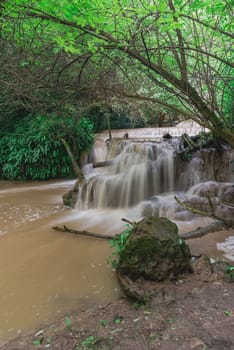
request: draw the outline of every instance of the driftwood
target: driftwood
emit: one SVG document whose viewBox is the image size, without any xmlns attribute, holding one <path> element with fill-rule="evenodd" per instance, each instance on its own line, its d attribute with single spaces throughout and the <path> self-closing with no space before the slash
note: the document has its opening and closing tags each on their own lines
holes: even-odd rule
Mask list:
<svg viewBox="0 0 234 350">
<path fill-rule="evenodd" d="M 113 164 L 113 161 L 112 160 L 108 160 L 108 161 L 97 162 L 93 164 L 93 168 L 102 167 L 109 166 Z"/>
<path fill-rule="evenodd" d="M 100 234 L 83 230 L 81 231 L 73 229 L 71 229 L 64 225 L 63 227 L 56 227 L 58 226 L 52 227 L 52 229 L 63 232 L 67 232 L 69 233 L 81 235 L 88 236 L 96 238 L 108 239 L 112 239 L 118 236 L 118 235 L 111 236 L 111 235 L 104 234 Z"/>
<path fill-rule="evenodd" d="M 186 203 L 180 201 L 176 196 L 174 197 L 177 202 L 184 208 L 189 211 L 190 211 L 195 214 L 199 215 L 206 216 L 210 217 L 224 223 L 225 225 L 230 227 L 231 225 L 229 224 L 224 220 L 219 217 L 215 214 L 215 209 L 213 204 L 209 195 L 207 195 L 207 197 L 209 205 L 210 210 L 209 212 L 205 212 L 191 207 L 186 204 Z"/>
<path fill-rule="evenodd" d="M 109 239 L 107 240 L 117 238 L 119 237 L 121 233 L 119 234 L 113 235 L 103 234 L 91 232 L 84 230 L 77 230 L 66 227 L 68 226 L 63 225 L 63 227 L 61 227 L 55 226 L 51 228 L 53 229 L 61 232 L 65 232 L 74 234 L 87 236 L 96 238 Z M 129 224 L 134 225 L 140 223 L 143 219 L 138 222 L 127 220 L 129 219 L 122 218 L 121 220 Z"/>
<path fill-rule="evenodd" d="M 205 227 L 200 227 L 193 231 L 180 235 L 181 238 L 185 240 L 197 238 L 204 236 L 212 232 L 218 231 L 224 228 L 226 228 L 227 230 L 228 226 L 223 222 L 219 221 L 214 223 L 213 223 Z"/>
<path fill-rule="evenodd" d="M 189 211 L 194 212 L 192 213 L 204 216 L 208 216 L 208 213 L 204 212 L 194 208 L 190 207 L 186 204 L 182 202 L 175 196 L 174 195 L 174 199 L 184 208 Z"/>
</svg>

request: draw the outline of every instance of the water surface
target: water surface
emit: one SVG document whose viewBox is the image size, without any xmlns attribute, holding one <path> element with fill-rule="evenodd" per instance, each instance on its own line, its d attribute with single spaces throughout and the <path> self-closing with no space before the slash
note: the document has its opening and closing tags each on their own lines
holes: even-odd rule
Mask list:
<svg viewBox="0 0 234 350">
<path fill-rule="evenodd" d="M 76 236 L 55 231 L 51 229 L 53 223 L 64 221 L 71 215 L 72 210 L 64 208 L 62 202 L 62 194 L 70 188 L 73 182 L 69 181 L 61 182 L 34 183 L 18 183 L 0 182 L 0 215 L 1 221 L 0 254 L 0 341 L 36 327 L 51 320 L 61 314 L 68 313 L 74 308 L 81 305 L 89 305 L 118 298 L 118 286 L 110 267 L 106 262 L 110 252 L 108 241 Z"/>
</svg>

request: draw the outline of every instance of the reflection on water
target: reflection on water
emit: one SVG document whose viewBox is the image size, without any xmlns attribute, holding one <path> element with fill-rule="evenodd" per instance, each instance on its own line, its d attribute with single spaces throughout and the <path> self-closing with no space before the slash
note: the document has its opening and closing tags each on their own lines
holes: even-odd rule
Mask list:
<svg viewBox="0 0 234 350">
<path fill-rule="evenodd" d="M 71 181 L 54 183 L 50 182 L 43 184 L 36 183 L 20 184 L 0 182 L 0 210 L 1 224 L 0 251 L 0 341 L 16 335 L 22 331 L 29 330 L 56 317 L 57 315 L 67 313 L 77 306 L 85 304 L 91 305 L 95 303 L 114 299 L 119 295 L 117 283 L 110 268 L 106 262 L 110 252 L 109 245 L 107 241 L 75 236 L 57 232 L 51 229 L 51 222 L 65 221 L 72 211 L 63 207 L 61 196 L 71 187 Z"/>
</svg>

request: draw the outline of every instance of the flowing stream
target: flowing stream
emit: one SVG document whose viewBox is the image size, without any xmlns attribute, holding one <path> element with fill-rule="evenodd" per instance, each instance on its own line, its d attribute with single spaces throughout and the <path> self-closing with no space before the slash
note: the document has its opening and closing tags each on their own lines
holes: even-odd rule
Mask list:
<svg viewBox="0 0 234 350">
<path fill-rule="evenodd" d="M 85 165 L 86 181 L 78 190 L 76 208 L 70 209 L 63 206 L 62 195 L 73 187 L 75 181 L 55 181 L 27 183 L 0 181 L 0 313 L 0 342 L 23 332 L 35 329 L 61 315 L 68 315 L 74 308 L 109 301 L 119 297 L 118 284 L 107 260 L 111 252 L 107 241 L 67 234 L 54 231 L 51 227 L 57 225 L 65 225 L 78 230 L 84 229 L 95 232 L 114 234 L 124 229 L 125 223 L 120 219 L 124 217 L 135 221 L 146 215 L 159 215 L 168 217 L 177 223 L 180 234 L 211 223 L 211 219 L 204 217 L 196 217 L 179 206 L 174 199 L 175 194 L 183 200 L 189 199 L 195 206 L 199 201 L 206 208 L 207 204 L 204 195 L 207 190 L 212 191 L 214 198 L 225 196 L 232 190 L 233 183 L 228 173 L 220 182 L 214 181 L 216 159 L 211 155 L 200 155 L 193 158 L 191 162 L 180 162 L 175 155 L 180 143 L 176 137 L 168 141 L 162 141 L 162 135 L 168 132 L 173 136 L 179 136 L 184 132 L 195 134 L 199 131 L 198 127 L 190 123 L 181 125 L 176 128 L 145 129 L 116 131 L 113 136 L 122 137 L 124 133 L 129 133 L 129 140 L 115 139 L 108 151 L 105 141 L 107 137 L 107 132 L 97 136 L 95 149 L 91 158 L 95 161 L 112 160 L 112 165 L 93 169 L 90 164 Z M 210 256 L 225 257 L 234 262 L 234 230 L 218 232 L 203 238 L 189 241 L 193 254 L 205 253 Z"/>
<path fill-rule="evenodd" d="M 61 315 L 69 314 L 75 307 L 83 305 L 91 305 L 112 300 L 119 296 L 117 281 L 107 261 L 110 251 L 108 242 L 104 240 L 99 240 L 61 233 L 51 229 L 54 223 L 68 220 L 73 211 L 63 207 L 62 196 L 71 186 L 74 181 L 35 183 L 20 183 L 0 182 L 0 217 L 1 221 L 0 256 L 0 342 L 46 323 Z"/>
</svg>

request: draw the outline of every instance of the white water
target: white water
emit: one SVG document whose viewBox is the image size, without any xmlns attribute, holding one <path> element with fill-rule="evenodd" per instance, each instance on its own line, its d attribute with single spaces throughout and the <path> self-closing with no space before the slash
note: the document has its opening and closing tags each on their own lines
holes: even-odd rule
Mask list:
<svg viewBox="0 0 234 350">
<path fill-rule="evenodd" d="M 77 203 L 77 209 L 100 208 L 126 208 L 137 204 L 146 199 L 158 193 L 173 191 L 174 187 L 174 159 L 176 142 L 173 147 L 172 143 L 135 142 L 128 140 L 116 140 L 116 142 L 113 141 L 107 158 L 112 160 L 112 165 L 92 172 L 87 176 L 87 180 L 79 192 L 79 197 Z"/>
</svg>

